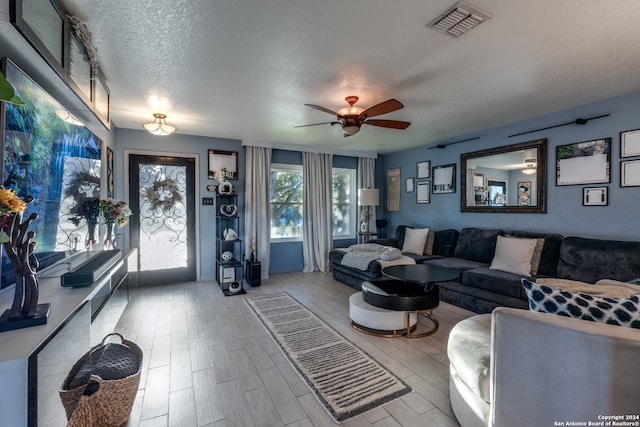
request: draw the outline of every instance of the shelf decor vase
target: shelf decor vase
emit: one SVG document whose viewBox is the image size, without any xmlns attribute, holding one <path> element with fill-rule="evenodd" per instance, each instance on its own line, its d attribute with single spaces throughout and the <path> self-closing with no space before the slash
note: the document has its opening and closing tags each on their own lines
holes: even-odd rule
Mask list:
<svg viewBox="0 0 640 427">
<path fill-rule="evenodd" d="M 104 239 L 103 250 L 111 250 L 116 249 L 116 234 L 115 230 L 116 226 L 115 222 L 106 222 L 106 231 Z"/>
</svg>

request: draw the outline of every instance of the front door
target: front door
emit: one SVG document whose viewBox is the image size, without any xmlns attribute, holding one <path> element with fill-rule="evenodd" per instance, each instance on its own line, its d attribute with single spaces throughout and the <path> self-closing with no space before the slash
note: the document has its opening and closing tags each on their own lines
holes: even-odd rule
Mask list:
<svg viewBox="0 0 640 427">
<path fill-rule="evenodd" d="M 189 158 L 141 155 L 131 154 L 129 158 L 129 194 L 132 212 L 130 230 L 131 246 L 139 248 L 139 267 L 138 284 L 148 285 L 183 282 L 196 280 L 195 203 L 195 162 L 193 158 Z"/>
</svg>

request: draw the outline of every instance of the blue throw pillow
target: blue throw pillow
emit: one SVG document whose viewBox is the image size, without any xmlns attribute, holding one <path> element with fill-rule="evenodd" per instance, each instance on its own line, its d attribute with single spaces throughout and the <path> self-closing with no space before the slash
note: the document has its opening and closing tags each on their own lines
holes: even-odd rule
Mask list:
<svg viewBox="0 0 640 427">
<path fill-rule="evenodd" d="M 612 298 L 577 292 L 572 292 L 558 288 L 553 288 L 523 279 L 521 280 L 528 298 L 530 310 L 603 323 L 640 329 L 640 293 L 634 294 L 626 298 Z"/>
</svg>

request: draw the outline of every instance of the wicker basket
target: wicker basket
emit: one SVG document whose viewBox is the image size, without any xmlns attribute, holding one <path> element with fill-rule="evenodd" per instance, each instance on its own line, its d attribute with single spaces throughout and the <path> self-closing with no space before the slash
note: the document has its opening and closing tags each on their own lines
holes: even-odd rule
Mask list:
<svg viewBox="0 0 640 427">
<path fill-rule="evenodd" d="M 71 369 L 63 383 L 59 394 L 68 419 L 67 427 L 101 427 L 120 426 L 126 423 L 132 409 L 139 385 L 143 354 L 141 349 L 134 343 L 125 339 L 119 333 L 111 333 L 104 337 L 101 343 L 95 346 L 78 360 Z M 90 381 L 95 381 L 98 385 L 98 390 L 90 395 L 85 395 L 86 384 L 69 390 L 69 385 L 74 377 L 93 351 L 104 345 L 106 340 L 113 335 L 120 337 L 122 344 L 130 347 L 138 358 L 139 363 L 137 372 L 125 378 L 114 380 L 104 380 L 96 375 L 91 375 Z"/>
</svg>

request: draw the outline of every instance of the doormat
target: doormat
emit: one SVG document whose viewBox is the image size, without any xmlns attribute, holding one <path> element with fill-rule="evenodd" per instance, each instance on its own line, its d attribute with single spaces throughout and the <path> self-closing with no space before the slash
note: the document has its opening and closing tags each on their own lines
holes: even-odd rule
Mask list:
<svg viewBox="0 0 640 427">
<path fill-rule="evenodd" d="M 335 421 L 339 423 L 368 411 L 411 392 L 411 388 L 369 356 L 347 340 L 287 293 L 283 293 L 247 298 L 245 300 L 282 350 L 284 354 Z"/>
</svg>

